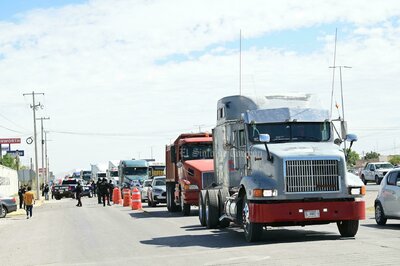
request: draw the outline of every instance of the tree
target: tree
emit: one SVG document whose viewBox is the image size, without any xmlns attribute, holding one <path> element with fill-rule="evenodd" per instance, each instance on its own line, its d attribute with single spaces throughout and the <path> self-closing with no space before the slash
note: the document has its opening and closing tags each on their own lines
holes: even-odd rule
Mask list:
<svg viewBox="0 0 400 266">
<path fill-rule="evenodd" d="M 357 163 L 355 162 L 360 159 L 360 158 L 359 154 L 355 151 L 354 150 L 346 149 L 346 154 L 348 154 L 347 157 L 347 162 L 348 166 L 353 166 Z"/>
<path fill-rule="evenodd" d="M 13 169 L 16 169 L 17 167 L 15 158 L 10 155 L 11 154 L 7 154 L 5 155 L 1 158 L 0 159 L 0 163 L 5 166 Z"/>
<path fill-rule="evenodd" d="M 372 151 L 371 152 L 367 152 L 365 156 L 365 158 L 366 160 L 379 159 L 380 154 L 376 152 Z"/>
<path fill-rule="evenodd" d="M 395 165 L 399 165 L 400 163 L 400 155 L 394 155 L 394 157 L 393 155 L 389 161 L 391 164 Z"/>
</svg>

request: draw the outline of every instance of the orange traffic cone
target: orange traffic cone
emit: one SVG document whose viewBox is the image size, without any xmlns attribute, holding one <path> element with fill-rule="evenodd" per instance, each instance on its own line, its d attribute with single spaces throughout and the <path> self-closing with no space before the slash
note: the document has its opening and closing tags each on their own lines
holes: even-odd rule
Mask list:
<svg viewBox="0 0 400 266">
<path fill-rule="evenodd" d="M 120 204 L 121 202 L 121 193 L 119 188 L 117 187 L 116 186 L 113 190 L 113 195 L 112 199 L 114 204 Z"/>
<path fill-rule="evenodd" d="M 123 206 L 125 207 L 129 207 L 131 204 L 130 190 L 128 188 L 124 188 L 123 191 Z"/>
<path fill-rule="evenodd" d="M 135 210 L 142 209 L 141 197 L 139 189 L 135 187 L 132 191 L 132 210 Z"/>
</svg>

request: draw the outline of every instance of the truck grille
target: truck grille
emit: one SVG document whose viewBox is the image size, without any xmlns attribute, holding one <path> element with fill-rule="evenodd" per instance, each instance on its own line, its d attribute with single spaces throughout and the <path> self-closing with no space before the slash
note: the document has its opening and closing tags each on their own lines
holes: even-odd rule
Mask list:
<svg viewBox="0 0 400 266">
<path fill-rule="evenodd" d="M 202 173 L 202 187 L 203 189 L 208 187 L 212 185 L 211 184 L 215 182 L 214 173 L 215 172 L 204 172 L 206 173 Z"/>
<path fill-rule="evenodd" d="M 286 163 L 286 192 L 292 193 L 293 192 L 336 192 L 340 190 L 340 179 L 338 173 L 338 160 L 288 160 Z"/>
</svg>

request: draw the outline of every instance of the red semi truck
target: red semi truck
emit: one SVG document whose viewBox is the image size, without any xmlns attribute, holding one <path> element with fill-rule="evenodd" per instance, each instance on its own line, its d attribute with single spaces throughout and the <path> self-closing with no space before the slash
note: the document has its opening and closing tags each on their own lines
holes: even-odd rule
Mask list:
<svg viewBox="0 0 400 266">
<path fill-rule="evenodd" d="M 181 211 L 184 216 L 189 215 L 191 206 L 198 205 L 199 200 L 198 196 L 201 189 L 212 186 L 214 182 L 213 157 L 212 140 L 211 133 L 187 133 L 179 135 L 172 145 L 166 145 L 166 179 L 167 201 L 168 211 L 173 212 Z"/>
</svg>

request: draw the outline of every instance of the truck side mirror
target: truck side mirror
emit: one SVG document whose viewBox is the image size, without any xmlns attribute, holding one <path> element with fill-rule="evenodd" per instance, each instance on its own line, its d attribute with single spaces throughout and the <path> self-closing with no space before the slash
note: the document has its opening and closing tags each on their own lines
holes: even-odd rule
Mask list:
<svg viewBox="0 0 400 266">
<path fill-rule="evenodd" d="M 177 168 L 181 168 L 183 166 L 182 161 L 181 163 L 180 161 L 176 163 Z"/>
<path fill-rule="evenodd" d="M 348 157 L 350 153 L 351 149 L 352 146 L 354 142 L 358 140 L 358 137 L 354 134 L 347 134 L 345 140 L 350 142 L 350 144 L 349 148 L 347 152 L 348 153 L 344 155 L 346 156 L 346 162 L 348 159 Z"/>
<path fill-rule="evenodd" d="M 170 160 L 171 158 L 171 163 L 176 163 L 176 153 L 175 146 L 171 146 L 171 154 L 170 152 L 171 157 Z"/>
<path fill-rule="evenodd" d="M 268 143 L 270 142 L 270 135 L 268 134 L 259 134 L 259 142 L 264 143 L 265 145 L 266 150 L 267 154 L 267 158 L 271 163 L 273 162 L 273 158 L 269 151 L 267 144 Z"/>
<path fill-rule="evenodd" d="M 346 137 L 346 141 L 349 141 L 351 143 L 357 141 L 358 139 L 357 135 L 353 134 L 347 134 Z"/>
<path fill-rule="evenodd" d="M 270 141 L 270 135 L 268 134 L 260 134 L 259 137 L 259 141 L 263 143 L 269 143 Z"/>
</svg>

